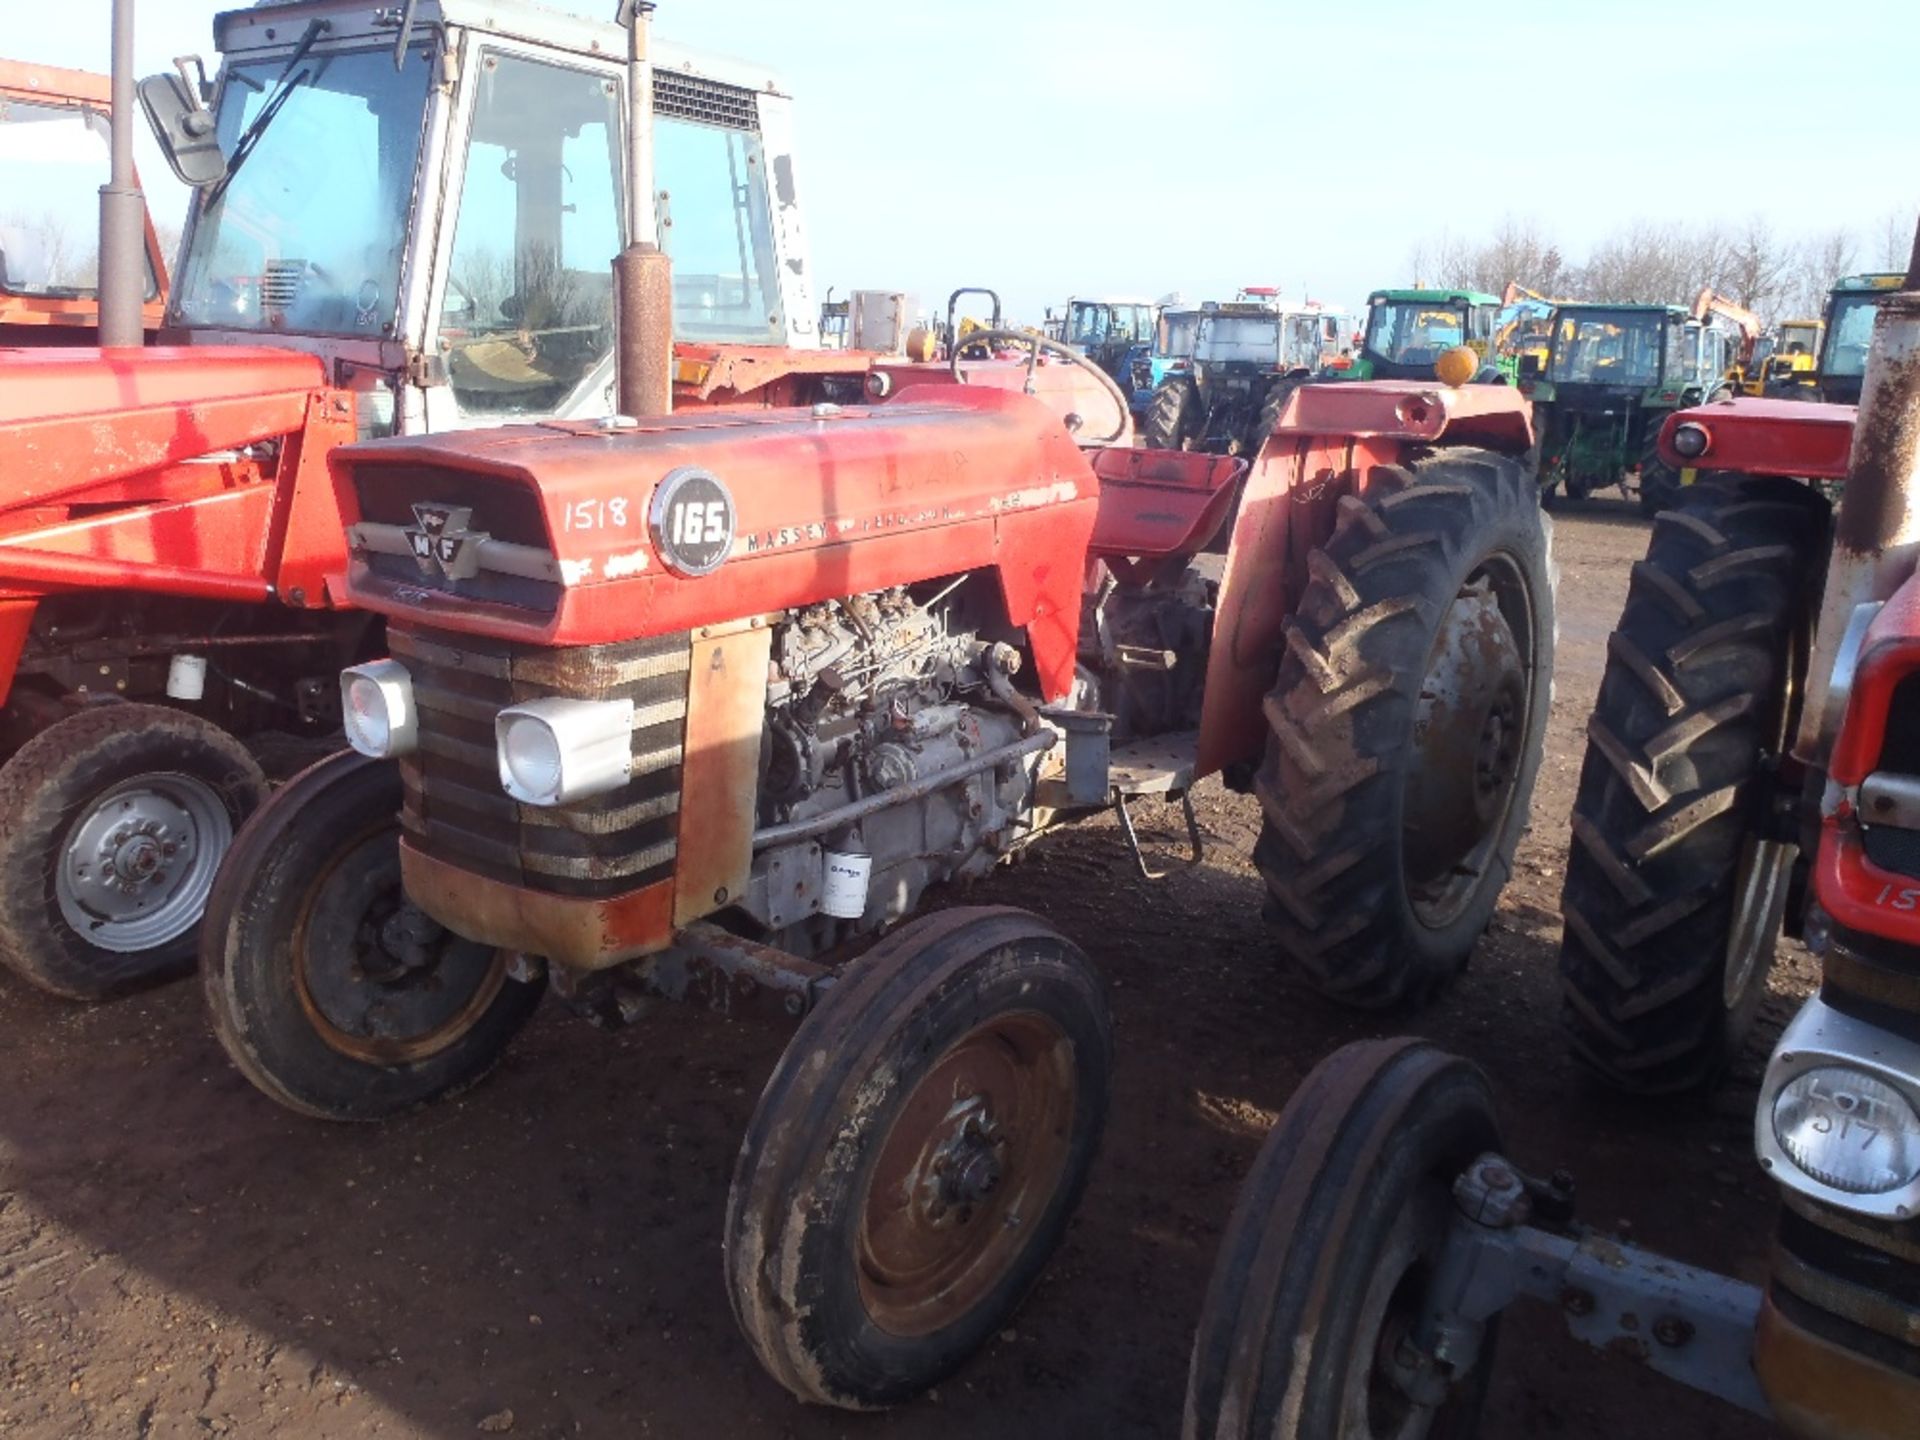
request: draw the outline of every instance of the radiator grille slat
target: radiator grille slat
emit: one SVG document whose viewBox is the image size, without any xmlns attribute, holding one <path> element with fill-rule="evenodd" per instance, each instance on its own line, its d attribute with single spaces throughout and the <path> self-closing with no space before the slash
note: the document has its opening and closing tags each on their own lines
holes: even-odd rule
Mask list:
<svg viewBox="0 0 1920 1440">
<path fill-rule="evenodd" d="M 676 849 L 691 637 L 683 633 L 616 645 L 554 649 L 395 625 L 389 629 L 390 648 L 412 674 L 421 735 L 419 749 L 402 763 L 404 802 L 402 821 L 414 844 L 439 857 L 508 883 L 565 895 L 599 897 L 624 892 L 671 876 Z M 634 702 L 633 777 L 620 791 L 564 806 L 536 807 L 516 803 L 500 789 L 493 720 L 508 705 L 549 696 Z"/>
</svg>

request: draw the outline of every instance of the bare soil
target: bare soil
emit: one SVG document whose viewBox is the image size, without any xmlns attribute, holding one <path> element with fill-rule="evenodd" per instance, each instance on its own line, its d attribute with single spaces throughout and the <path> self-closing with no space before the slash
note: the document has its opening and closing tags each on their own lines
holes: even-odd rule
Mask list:
<svg viewBox="0 0 1920 1440">
<path fill-rule="evenodd" d="M 491 1080 L 467 1096 L 377 1128 L 328 1127 L 283 1113 L 233 1072 L 211 1037 L 192 984 L 87 1009 L 0 984 L 0 1434 L 35 1440 L 70 1437 L 669 1436 L 781 1437 L 1176 1436 L 1190 1342 L 1216 1247 L 1243 1173 L 1274 1115 L 1312 1063 L 1346 1040 L 1412 1029 L 1478 1060 L 1501 1093 L 1512 1153 L 1536 1171 L 1564 1165 L 1578 1177 L 1585 1217 L 1691 1262 L 1757 1280 L 1763 1273 L 1775 1199 L 1749 1151 L 1754 1085 L 1775 1032 L 1815 977 L 1804 952 L 1784 946 L 1764 1018 L 1731 1085 L 1710 1101 L 1634 1108 L 1599 1095 L 1569 1061 L 1556 1017 L 1557 898 L 1586 717 L 1645 526 L 1628 509 L 1597 506 L 1559 519 L 1561 646 L 1549 748 L 1515 878 L 1467 973 L 1425 1014 L 1395 1019 L 1335 1012 L 1274 966 L 1260 918 L 1261 886 L 1248 864 L 1256 807 L 1209 784 L 1200 800 L 1209 858 L 1155 885 L 1140 880 L 1110 819 L 1055 838 L 972 895 L 1051 915 L 1110 976 L 1119 1047 L 1111 1126 L 1085 1203 L 1043 1282 L 1000 1339 L 931 1396 L 883 1416 L 803 1409 L 760 1373 L 735 1329 L 721 1282 L 720 1223 L 734 1150 L 785 1034 L 669 1007 L 621 1034 L 602 1034 L 549 1005 Z M 1752 1437 L 1765 1427 L 1621 1360 L 1581 1350 L 1542 1309 L 1507 1324 L 1484 1433 L 1492 1437 Z M 1177 843 L 1177 810 L 1149 808 L 1145 818 L 1169 850 Z"/>
</svg>

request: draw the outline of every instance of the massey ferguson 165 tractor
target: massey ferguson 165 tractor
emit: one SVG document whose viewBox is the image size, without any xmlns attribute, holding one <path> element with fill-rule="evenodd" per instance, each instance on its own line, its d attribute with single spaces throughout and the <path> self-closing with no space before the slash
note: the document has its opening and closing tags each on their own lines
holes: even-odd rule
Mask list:
<svg viewBox="0 0 1920 1440">
<path fill-rule="evenodd" d="M 612 412 L 615 302 L 606 267 L 625 236 L 629 44 L 622 28 L 509 0 L 426 0 L 406 8 L 348 0 L 304 0 L 228 12 L 214 26 L 224 65 L 207 109 L 195 67 L 143 82 L 140 98 L 183 177 L 197 183 L 162 347 L 0 351 L 0 756 L 0 959 L 57 994 L 88 998 L 191 961 L 194 928 L 229 838 L 264 792 L 259 738 L 337 736 L 339 665 L 382 652 L 377 618 L 345 610 L 336 579 L 347 563 L 323 457 L 342 440 Z M 678 261 L 672 297 L 674 402 L 681 407 L 861 398 L 870 357 L 812 350 L 814 317 L 794 174 L 790 100 L 759 66 L 661 48 L 651 93 L 651 165 L 665 247 Z"/>
<path fill-rule="evenodd" d="M 885 1406 L 937 1380 L 1004 1322 L 1061 1236 L 1102 1130 L 1111 1046 L 1102 989 L 1081 952 L 1038 916 L 997 908 L 916 913 L 930 885 L 982 876 L 1050 826 L 1115 805 L 1129 835 L 1142 797 L 1181 801 L 1197 852 L 1190 788 L 1209 773 L 1257 790 L 1267 820 L 1254 857 L 1270 888 L 1275 949 L 1332 997 L 1374 1007 L 1419 999 L 1455 972 L 1491 914 L 1525 818 L 1547 712 L 1554 632 L 1547 532 L 1519 458 L 1531 443 L 1525 401 L 1511 388 L 1392 383 L 1303 387 L 1251 466 L 1245 459 L 1075 443 L 1124 428 L 1126 396 L 1108 383 L 1111 416 L 1062 417 L 1032 397 L 976 384 L 915 387 L 880 404 L 688 415 L 624 390 L 623 416 L 347 446 L 332 456 L 350 558 L 347 598 L 387 619 L 387 653 L 342 673 L 349 750 L 310 768 L 267 801 L 241 831 L 208 906 L 201 972 L 216 1031 L 241 1071 L 278 1102 L 317 1118 L 376 1119 L 472 1082 L 492 1067 L 549 984 L 569 1006 L 615 1024 L 655 995 L 801 1020 L 743 1141 L 725 1223 L 726 1278 L 743 1332 L 771 1373 L 804 1400 Z M 663 330 L 623 327 L 623 375 L 643 375 Z M 981 348 L 1065 346 L 1027 333 L 980 331 Z"/>
<path fill-rule="evenodd" d="M 1852 407 L 1741 399 L 1689 409 L 1669 418 L 1660 441 L 1664 459 L 1701 475 L 1657 521 L 1610 651 L 1573 820 L 1563 971 L 1577 1052 L 1610 1082 L 1643 1093 L 1697 1088 L 1717 1073 L 1752 1016 L 1782 927 L 1803 929 L 1822 959 L 1822 986 L 1781 1033 L 1759 1089 L 1753 1144 L 1783 1198 L 1770 1278 L 1758 1288 L 1672 1262 L 1574 1224 L 1572 1178 L 1534 1179 L 1504 1157 L 1489 1084 L 1473 1066 L 1417 1041 L 1364 1042 L 1335 1053 L 1296 1092 L 1254 1165 L 1219 1257 L 1194 1353 L 1185 1432 L 1189 1437 L 1469 1434 L 1486 1385 L 1500 1311 L 1522 1296 L 1546 1302 L 1577 1338 L 1774 1419 L 1793 1436 L 1907 1440 L 1920 1432 L 1920 236 L 1904 292 L 1883 294 L 1857 425 Z M 1809 482 L 1845 479 L 1837 509 Z M 1811 857 L 1811 885 L 1795 884 L 1799 856 Z"/>
</svg>

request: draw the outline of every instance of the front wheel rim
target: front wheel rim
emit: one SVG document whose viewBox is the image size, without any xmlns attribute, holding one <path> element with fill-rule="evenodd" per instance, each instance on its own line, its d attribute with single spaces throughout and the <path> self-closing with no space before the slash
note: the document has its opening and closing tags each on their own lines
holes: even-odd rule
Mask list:
<svg viewBox="0 0 1920 1440">
<path fill-rule="evenodd" d="M 1020 1255 L 1062 1186 L 1071 1149 L 1078 1097 L 1071 1042 L 1054 1021 L 1033 1011 L 991 1017 L 943 1051 L 913 1086 L 876 1145 L 875 1159 L 858 1211 L 855 1259 L 862 1302 L 876 1325 L 895 1336 L 924 1336 L 962 1319 L 984 1302 Z"/>
<path fill-rule="evenodd" d="M 464 1037 L 490 1008 L 507 982 L 508 953 L 465 940 L 431 921 L 404 899 L 392 824 L 385 821 L 338 850 L 308 887 L 289 942 L 296 994 L 313 1030 L 330 1049 L 363 1063 L 385 1067 L 418 1063 L 442 1052 Z"/>
<path fill-rule="evenodd" d="M 100 950 L 131 955 L 159 948 L 190 932 L 202 918 L 220 862 L 233 842 L 233 821 L 219 793 L 204 780 L 182 773 L 156 773 L 127 779 L 102 792 L 69 828 L 55 870 L 55 897 L 63 920 L 78 936 Z"/>
</svg>

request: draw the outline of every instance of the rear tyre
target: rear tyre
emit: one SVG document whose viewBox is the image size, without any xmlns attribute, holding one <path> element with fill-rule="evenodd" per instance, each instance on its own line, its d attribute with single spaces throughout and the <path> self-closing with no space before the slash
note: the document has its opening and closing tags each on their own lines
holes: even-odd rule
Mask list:
<svg viewBox="0 0 1920 1440">
<path fill-rule="evenodd" d="M 1287 631 L 1277 682 L 1264 705 L 1270 736 L 1256 786 L 1265 819 L 1254 857 L 1271 894 L 1267 909 L 1283 954 L 1324 996 L 1366 1009 L 1421 1001 L 1459 969 L 1492 914 L 1526 820 L 1549 707 L 1555 629 L 1548 527 L 1530 481 L 1513 459 L 1482 450 L 1450 449 L 1370 472 L 1365 495 L 1342 498 L 1333 534 L 1308 560 L 1309 585 Z"/>
<path fill-rule="evenodd" d="M 471 1085 L 489 1073 L 539 1003 L 545 980 L 522 981 L 509 974 L 509 954 L 454 936 L 406 902 L 399 871 L 400 776 L 395 765 L 344 751 L 311 767 L 273 795 L 241 832 L 209 902 L 201 949 L 203 988 L 216 1035 L 239 1070 L 264 1093 L 295 1112 L 332 1120 L 377 1120 Z"/>
<path fill-rule="evenodd" d="M 182 975 L 191 969 L 201 916 L 234 833 L 267 793 L 261 770 L 235 738 L 201 717 L 160 706 L 113 703 L 75 713 L 34 737 L 0 768 L 0 959 L 28 982 L 62 997 L 92 1001 L 132 986 Z"/>
<path fill-rule="evenodd" d="M 1148 448 L 1183 449 L 1190 435 L 1197 408 L 1197 397 L 1191 383 L 1181 379 L 1169 379 L 1161 383 L 1154 393 L 1147 410 L 1142 432 Z"/>
<path fill-rule="evenodd" d="M 1676 508 L 1656 518 L 1646 558 L 1635 566 L 1625 610 L 1612 636 L 1572 816 L 1572 843 L 1563 891 L 1562 991 L 1573 1050 L 1605 1081 L 1625 1091 L 1654 1094 L 1694 1089 L 1717 1079 L 1754 1016 L 1764 990 L 1784 907 L 1795 847 L 1758 836 L 1769 793 L 1768 751 L 1778 754 L 1795 721 L 1805 631 L 1818 600 L 1820 567 L 1829 536 L 1828 506 L 1811 488 L 1790 481 L 1750 478 L 1687 487 Z"/>
<path fill-rule="evenodd" d="M 850 1408 L 880 1408 L 910 1398 L 947 1375 L 999 1328 L 1027 1292 L 1063 1233 L 1087 1174 L 1104 1122 L 1111 1055 L 1110 1023 L 1099 980 L 1079 950 L 1035 917 L 1010 908 L 946 910 L 908 923 L 855 962 L 801 1025 L 764 1089 L 735 1166 L 726 1219 L 725 1273 L 737 1320 L 767 1371 L 801 1400 Z"/>
<path fill-rule="evenodd" d="M 1256 456 L 1280 423 L 1291 397 L 1306 381 L 1298 376 L 1288 376 L 1276 380 L 1264 398 L 1253 434 L 1253 442 L 1248 453 Z"/>
<path fill-rule="evenodd" d="M 1665 462 L 1660 456 L 1657 444 L 1660 426 L 1655 424 L 1646 439 L 1639 468 L 1638 503 L 1642 511 L 1650 517 L 1677 504 L 1682 488 L 1679 472 Z"/>
<path fill-rule="evenodd" d="M 1260 1151 L 1239 1196 L 1214 1268 L 1194 1345 L 1183 1427 L 1184 1440 L 1346 1440 L 1350 1437 L 1469 1437 L 1474 1432 L 1491 1368 L 1498 1321 L 1486 1328 L 1475 1363 L 1438 1405 L 1420 1405 L 1400 1386 L 1393 1363 L 1399 1343 L 1421 1320 L 1424 1281 L 1448 1235 L 1453 1180 L 1481 1155 L 1501 1149 L 1488 1084 L 1475 1067 L 1420 1041 L 1400 1039 L 1351 1043 L 1321 1062 L 1296 1091 Z"/>
</svg>

